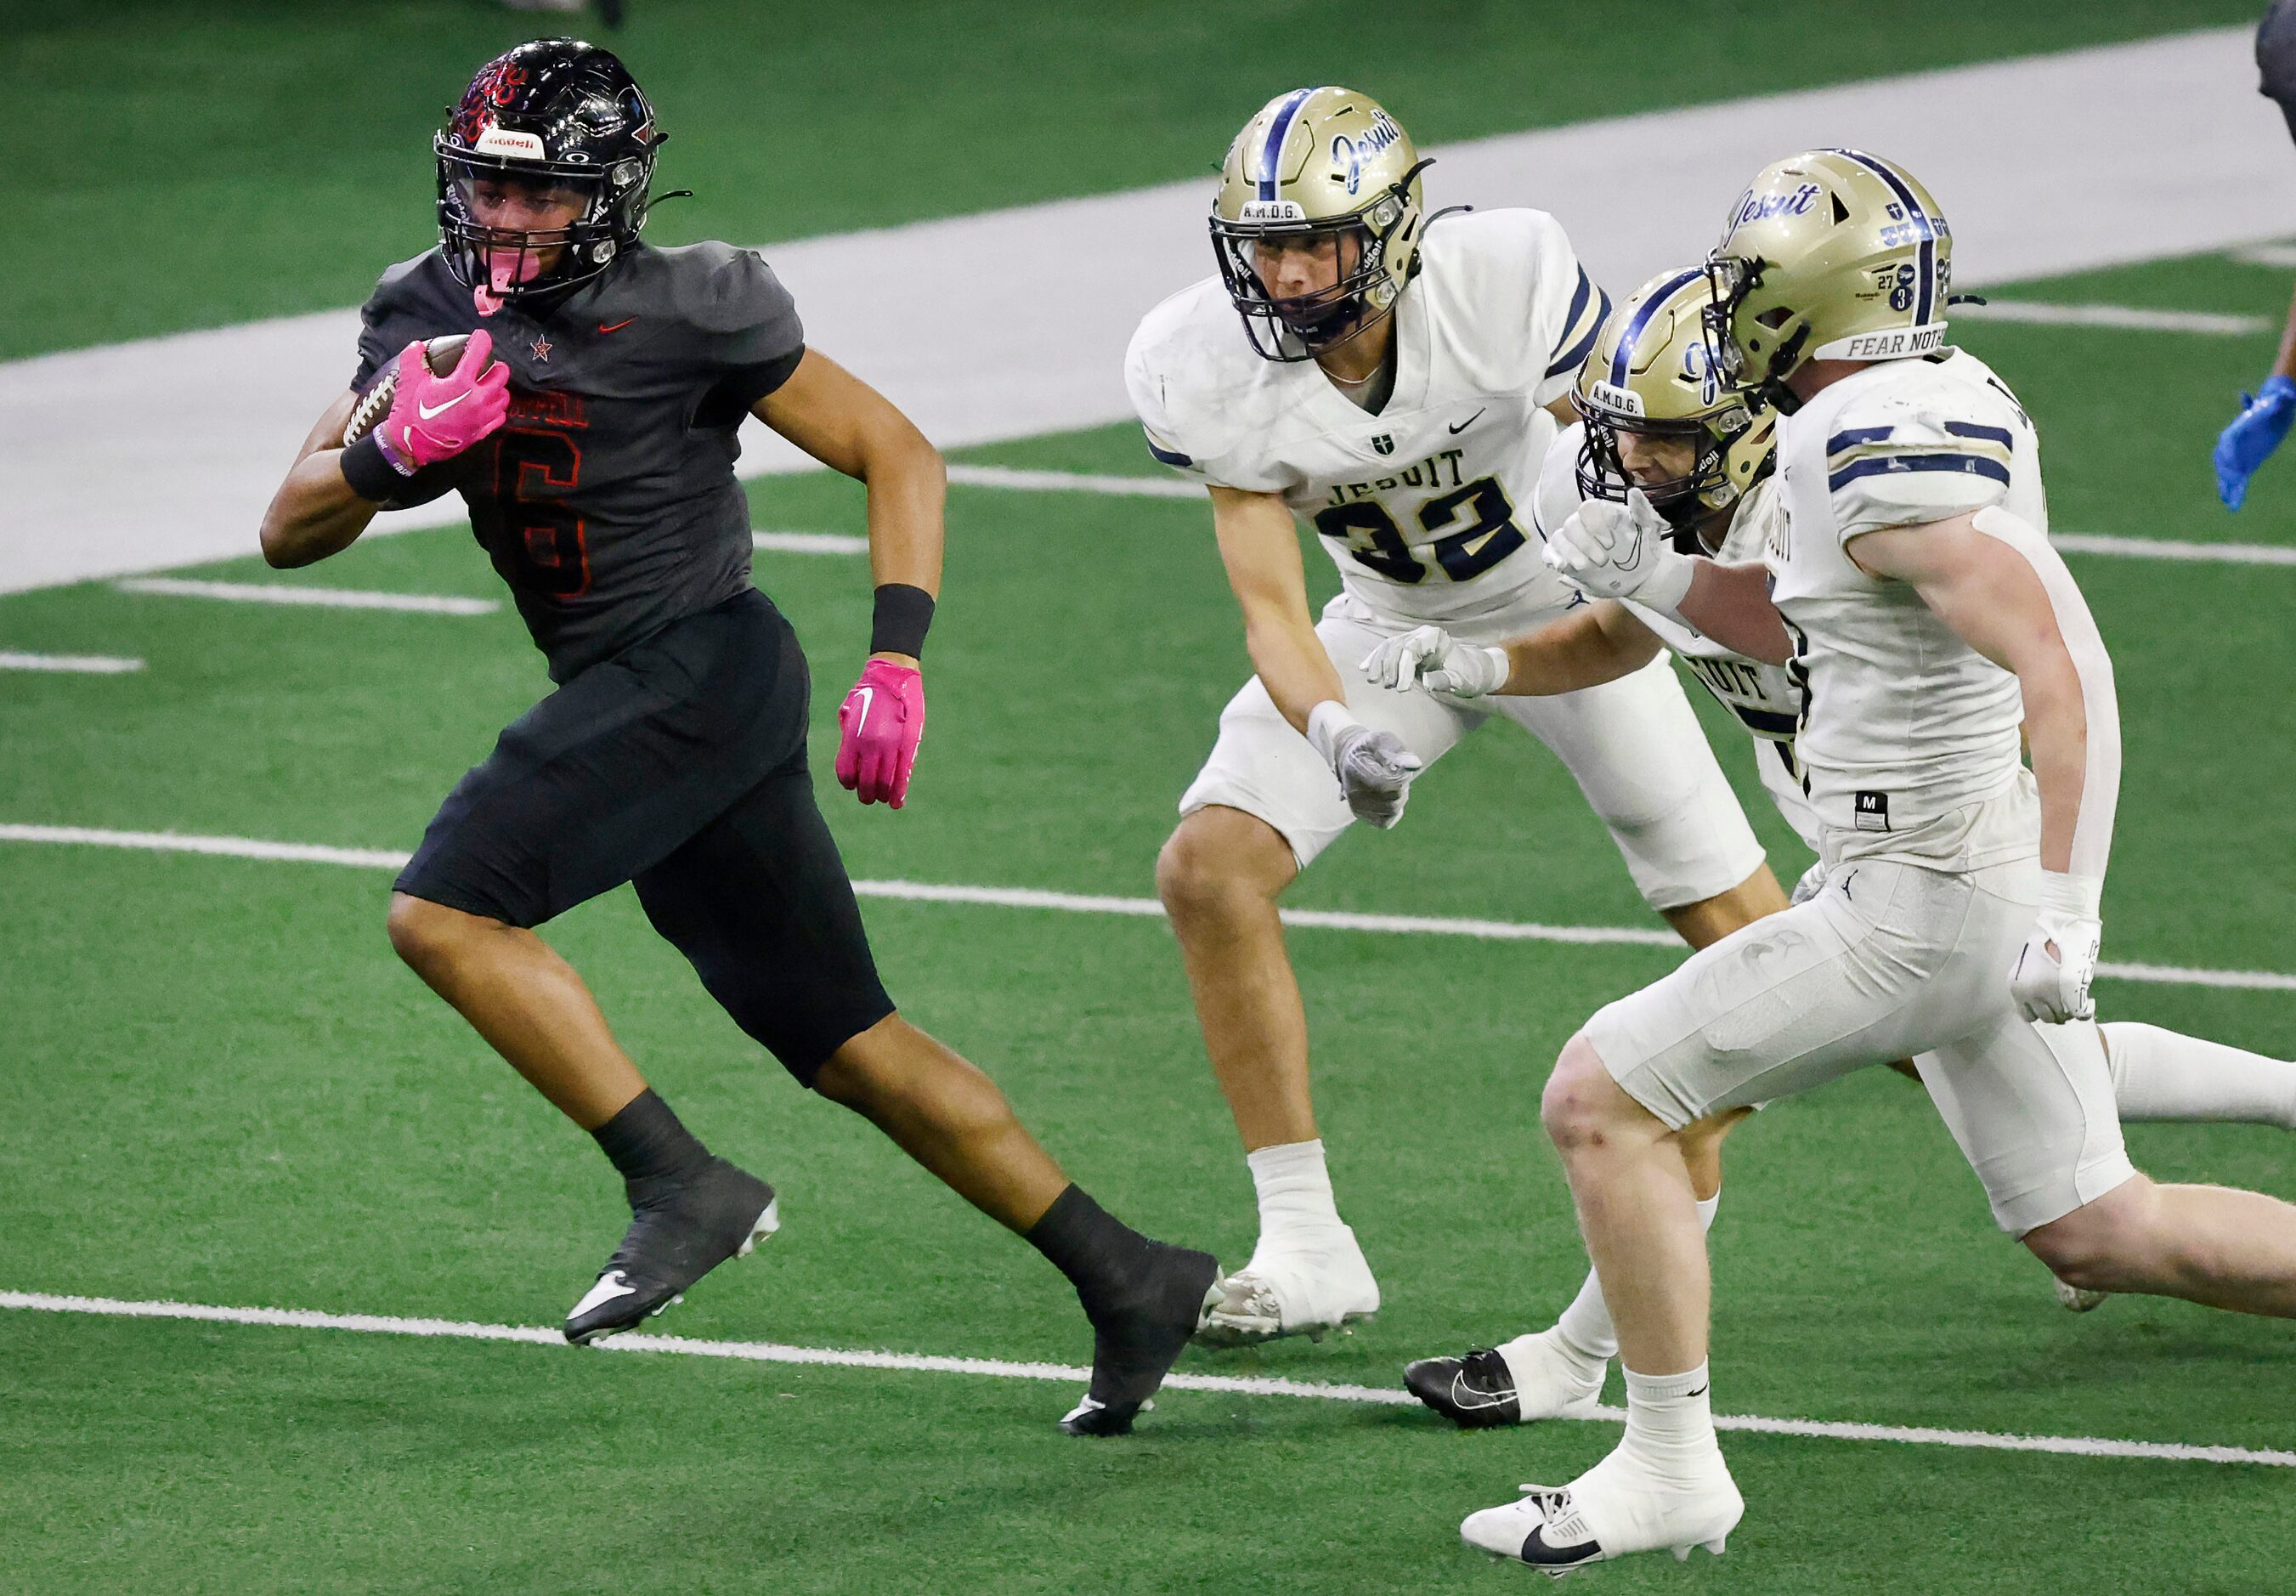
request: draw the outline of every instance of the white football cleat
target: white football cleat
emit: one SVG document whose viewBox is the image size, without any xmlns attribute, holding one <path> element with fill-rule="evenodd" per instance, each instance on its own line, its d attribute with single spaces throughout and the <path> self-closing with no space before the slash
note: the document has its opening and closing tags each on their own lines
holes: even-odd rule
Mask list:
<svg viewBox="0 0 2296 1596">
<path fill-rule="evenodd" d="M 2074 1313 L 2086 1313 L 2101 1305 L 2112 1294 L 2075 1287 L 2052 1275 L 2056 1297 L 2062 1307 Z"/>
<path fill-rule="evenodd" d="M 1699 1545 L 1718 1557 L 1743 1514 L 1744 1502 L 1718 1452 L 1708 1477 L 1691 1486 L 1657 1480 L 1641 1465 L 1614 1452 L 1570 1485 L 1559 1489 L 1525 1484 L 1521 1500 L 1472 1514 L 1460 1526 L 1464 1542 L 1495 1557 L 1521 1561 L 1558 1578 L 1580 1566 L 1645 1551 L 1669 1550 L 1682 1561 Z"/>
<path fill-rule="evenodd" d="M 1289 1336 L 1306 1335 L 1313 1341 L 1379 1311 L 1380 1291 L 1351 1230 L 1343 1225 L 1316 1235 L 1312 1248 L 1293 1244 L 1275 1247 L 1263 1241 L 1245 1267 L 1217 1283 L 1218 1300 L 1209 1305 L 1195 1338 L 1208 1345 L 1227 1346 L 1250 1345 Z"/>
</svg>

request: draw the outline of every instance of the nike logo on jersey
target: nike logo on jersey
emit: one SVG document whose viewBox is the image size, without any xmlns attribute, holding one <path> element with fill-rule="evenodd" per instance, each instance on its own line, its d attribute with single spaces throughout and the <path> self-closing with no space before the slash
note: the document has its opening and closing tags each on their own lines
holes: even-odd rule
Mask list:
<svg viewBox="0 0 2296 1596">
<path fill-rule="evenodd" d="M 434 407 L 418 401 L 418 412 L 420 419 L 428 421 L 453 407 L 469 397 L 472 390 L 466 390 Z"/>
<path fill-rule="evenodd" d="M 611 333 L 630 325 L 637 318 L 634 317 L 611 325 L 600 324 L 598 329 L 600 333 Z"/>
<path fill-rule="evenodd" d="M 1447 429 L 1449 434 L 1456 435 L 1461 433 L 1485 412 L 1485 409 L 1479 409 L 1475 414 L 1464 422 L 1450 425 Z"/>
</svg>

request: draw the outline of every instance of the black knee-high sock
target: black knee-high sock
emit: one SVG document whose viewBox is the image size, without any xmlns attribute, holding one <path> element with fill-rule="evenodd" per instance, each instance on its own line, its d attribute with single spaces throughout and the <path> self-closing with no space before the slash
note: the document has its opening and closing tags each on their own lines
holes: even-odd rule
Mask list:
<svg viewBox="0 0 2296 1596">
<path fill-rule="evenodd" d="M 591 1133 L 624 1179 L 634 1201 L 653 1185 L 688 1175 L 709 1164 L 712 1155 L 684 1125 L 664 1100 L 649 1088 Z"/>
<path fill-rule="evenodd" d="M 1074 1284 L 1086 1306 L 1126 1295 L 1153 1243 L 1106 1212 L 1077 1184 L 1068 1186 L 1024 1237 Z"/>
</svg>

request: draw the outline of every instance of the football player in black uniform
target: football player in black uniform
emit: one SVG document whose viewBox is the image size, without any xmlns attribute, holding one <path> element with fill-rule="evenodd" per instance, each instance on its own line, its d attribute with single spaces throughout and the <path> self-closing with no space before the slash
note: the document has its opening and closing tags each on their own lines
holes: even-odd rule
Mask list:
<svg viewBox="0 0 2296 1596">
<path fill-rule="evenodd" d="M 689 958 L 710 995 L 800 1082 L 865 1115 L 949 1187 L 1035 1245 L 1072 1280 L 1096 1334 L 1091 1391 L 1062 1425 L 1076 1434 L 1123 1433 L 1193 1331 L 1217 1269 L 1210 1255 L 1152 1241 L 1114 1220 L 1060 1172 L 984 1074 L 899 1016 L 880 983 L 842 861 L 814 801 L 806 755 L 808 670 L 791 627 L 751 582 L 749 509 L 734 472 L 738 423 L 751 414 L 825 464 L 865 481 L 876 606 L 869 662 L 841 710 L 838 777 L 865 802 L 902 802 L 924 710 L 918 661 L 941 570 L 945 474 L 938 454 L 900 411 L 805 342 L 792 300 L 758 255 L 718 243 L 658 250 L 640 241 L 660 133 L 648 101 L 615 55 L 575 40 L 543 40 L 513 48 L 482 69 L 436 142 L 440 246 L 385 272 L 366 307 L 354 383 L 319 419 L 265 517 L 261 543 L 273 565 L 303 566 L 349 546 L 380 508 L 460 492 L 557 684 L 450 794 L 394 888 L 388 929 L 399 955 L 551 1102 L 593 1135 L 626 1180 L 634 1222 L 564 1329 L 578 1343 L 635 1326 L 776 1224 L 772 1189 L 704 1148 L 644 1082 L 578 977 L 532 929 L 574 905 L 630 881 L 652 924 Z M 434 372 L 423 340 L 470 335 L 451 371 Z M 353 412 L 373 424 L 343 445 Z"/>
</svg>

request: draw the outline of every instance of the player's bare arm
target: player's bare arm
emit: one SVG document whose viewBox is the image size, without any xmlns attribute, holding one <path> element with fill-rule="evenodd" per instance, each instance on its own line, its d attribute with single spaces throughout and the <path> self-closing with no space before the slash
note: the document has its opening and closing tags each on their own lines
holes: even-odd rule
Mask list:
<svg viewBox="0 0 2296 1596">
<path fill-rule="evenodd" d="M 1617 680 L 1651 662 L 1664 645 L 1621 604 L 1607 600 L 1581 607 L 1533 632 L 1496 646 L 1480 647 L 1460 644 L 1440 627 L 1424 626 L 1384 641 L 1364 660 L 1363 670 L 1374 684 L 1401 691 L 1417 686 L 1456 697 L 1555 695 Z"/>
<path fill-rule="evenodd" d="M 343 476 L 340 466 L 342 432 L 359 396 L 348 390 L 324 410 L 303 441 L 294 463 L 266 511 L 260 528 L 261 547 L 267 564 L 277 568 L 301 567 L 337 553 L 357 539 L 381 506 L 359 495 Z"/>
<path fill-rule="evenodd" d="M 902 584 L 937 597 L 941 578 L 945 537 L 946 470 L 939 454 L 906 415 L 874 389 L 817 350 L 808 349 L 786 383 L 756 404 L 752 411 L 760 421 L 826 465 L 866 484 L 871 572 L 874 585 Z M 914 654 L 881 650 L 881 655 L 914 667 Z"/>
<path fill-rule="evenodd" d="M 1906 581 L 1959 638 L 2019 679 L 2032 768 L 2040 789 L 2042 810 L 2041 863 L 2047 871 L 2103 878 L 2117 794 L 2120 729 L 2112 668 L 2086 605 L 2061 559 L 2029 528 L 2025 538 L 1980 530 L 1980 520 L 1997 527 L 2015 518 L 1992 509 L 1923 525 L 1866 532 L 1848 544 L 1852 560 L 1870 573 Z M 2076 859 L 2077 835 L 2087 843 Z"/>
<path fill-rule="evenodd" d="M 1250 659 L 1278 709 L 1304 735 L 1316 705 L 1328 702 L 1345 703 L 1341 680 L 1313 626 L 1299 542 L 1292 513 L 1279 495 L 1210 487 L 1218 549 L 1232 588 L 1242 611 Z"/>
<path fill-rule="evenodd" d="M 945 538 L 946 471 L 939 454 L 906 416 L 875 390 L 818 351 L 808 349 L 786 381 L 752 407 L 757 417 L 819 461 L 866 485 L 868 532 L 875 601 L 868 661 L 840 709 L 840 743 L 833 767 L 839 781 L 864 802 L 903 808 L 927 712 L 919 661 L 939 588 Z"/>
</svg>

